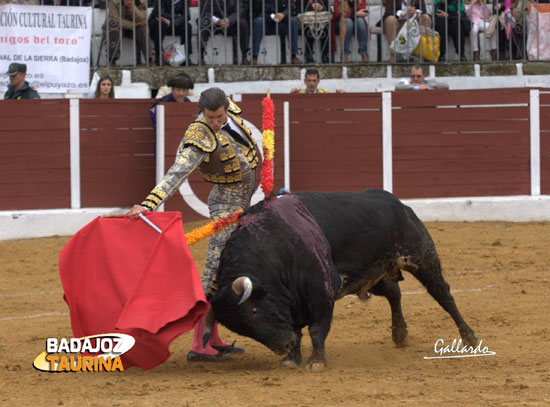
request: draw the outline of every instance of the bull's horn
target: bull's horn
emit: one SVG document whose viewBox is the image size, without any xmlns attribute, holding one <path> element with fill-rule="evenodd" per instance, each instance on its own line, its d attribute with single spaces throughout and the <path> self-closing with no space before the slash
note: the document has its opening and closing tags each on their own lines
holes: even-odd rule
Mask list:
<svg viewBox="0 0 550 407">
<path fill-rule="evenodd" d="M 213 312 L 212 307 L 210 307 L 207 312 L 205 318 L 203 336 L 203 347 L 205 347 L 209 340 L 213 329 L 215 320 Z"/>
<path fill-rule="evenodd" d="M 238 304 L 244 303 L 250 296 L 252 292 L 253 286 L 251 280 L 247 277 L 242 276 L 236 279 L 232 284 L 232 288 L 234 292 L 238 295 L 243 294 Z"/>
</svg>

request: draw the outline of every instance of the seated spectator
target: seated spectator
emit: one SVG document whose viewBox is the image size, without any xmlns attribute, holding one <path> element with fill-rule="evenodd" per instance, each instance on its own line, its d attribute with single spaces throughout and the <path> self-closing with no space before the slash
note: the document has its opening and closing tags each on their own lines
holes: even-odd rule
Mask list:
<svg viewBox="0 0 550 407">
<path fill-rule="evenodd" d="M 489 27 L 489 23 L 492 13 L 486 4 L 486 0 L 473 0 L 465 6 L 465 10 L 466 16 L 470 19 L 471 23 L 470 41 L 473 54 L 473 61 L 480 61 L 478 32 L 486 32 Z M 492 35 L 490 39 L 492 61 L 496 60 L 496 36 Z M 483 35 L 481 41 L 484 37 Z"/>
<path fill-rule="evenodd" d="M 435 18 L 435 29 L 440 35 L 440 55 L 439 62 L 445 59 L 447 40 L 447 30 L 453 41 L 456 50 L 460 57 L 460 61 L 467 61 L 464 51 L 465 36 L 469 34 L 471 26 L 469 21 L 465 14 L 464 0 L 434 0 Z"/>
<path fill-rule="evenodd" d="M 272 35 L 277 34 L 282 37 L 290 36 L 291 54 L 291 64 L 300 64 L 303 62 L 297 57 L 298 49 L 298 29 L 297 22 L 295 17 L 291 17 L 293 13 L 291 0 L 265 0 L 263 6 L 261 1 L 253 1 L 252 11 L 253 21 L 253 34 L 252 63 L 256 65 L 264 30 L 266 35 Z M 249 16 L 249 2 L 245 0 L 245 15 Z M 284 53 L 281 57 L 281 63 L 286 63 L 286 56 Z"/>
<path fill-rule="evenodd" d="M 26 74 L 27 68 L 26 64 L 18 63 L 13 63 L 9 65 L 8 72 L 4 73 L 9 76 L 10 83 L 4 95 L 4 100 L 11 99 L 17 100 L 26 99 L 41 99 L 35 88 L 32 88 L 26 80 Z"/>
<path fill-rule="evenodd" d="M 322 63 L 329 63 L 330 45 L 329 31 L 330 21 L 330 14 L 328 14 L 329 18 L 325 21 L 321 19 L 321 12 L 325 14 L 329 13 L 329 0 L 296 0 L 296 12 L 300 14 L 307 13 L 313 14 L 313 23 L 306 22 L 302 16 L 302 32 L 305 38 L 305 63 L 311 63 L 315 62 L 314 55 L 316 51 L 316 39 L 319 43 L 321 52 L 321 59 Z"/>
<path fill-rule="evenodd" d="M 296 88 L 291 89 L 290 94 L 302 94 L 325 93 L 330 93 L 330 91 L 326 89 L 318 87 L 320 80 L 320 76 L 319 72 L 315 68 L 306 70 L 304 82 L 306 86 L 304 89 Z M 345 91 L 341 89 L 337 89 L 335 93 L 345 93 Z"/>
<path fill-rule="evenodd" d="M 540 0 L 536 3 L 532 3 L 526 10 L 521 11 L 522 6 L 519 2 L 515 4 L 512 10 L 513 19 L 520 19 L 523 15 L 525 18 L 527 35 L 526 52 L 529 60 L 550 60 L 550 8 L 549 1 Z M 515 29 L 510 31 L 517 31 Z"/>
<path fill-rule="evenodd" d="M 9 4 L 18 4 L 33 5 L 37 5 L 36 0 L 0 0 L 0 5 Z M 53 0 L 49 0 L 51 1 Z"/>
<path fill-rule="evenodd" d="M 190 23 L 189 0 L 154 0 L 153 5 L 153 9 L 149 17 L 148 22 L 150 35 L 154 42 L 155 46 L 155 61 L 157 65 L 161 65 L 161 60 L 163 53 L 163 48 L 162 44 L 165 36 L 173 34 L 180 36 L 180 44 L 185 44 L 186 58 L 186 64 L 192 65 L 189 57 L 192 53 L 192 27 Z"/>
<path fill-rule="evenodd" d="M 94 98 L 99 99 L 107 99 L 114 98 L 114 86 L 112 78 L 108 75 L 104 75 L 100 77 L 98 83 L 97 81 L 97 86 L 95 91 Z"/>
<path fill-rule="evenodd" d="M 8 3 L 26 4 L 33 5 L 38 4 L 42 5 L 65 6 L 89 6 L 93 0 L 35 0 L 14 0 L 10 1 L 8 0 Z M 0 4 L 2 4 L 1 0 Z"/>
<path fill-rule="evenodd" d="M 194 83 L 190 76 L 184 73 L 181 73 L 176 76 L 168 81 L 167 85 L 172 89 L 171 93 L 163 97 L 156 100 L 150 109 L 150 113 L 153 124 L 156 130 L 156 108 L 159 103 L 172 102 L 192 102 L 188 97 L 189 91 L 194 88 Z"/>
<path fill-rule="evenodd" d="M 410 81 L 406 80 L 396 85 L 395 88 L 396 91 L 407 90 L 422 90 L 449 89 L 448 84 L 442 82 L 438 82 L 433 79 L 426 78 L 423 69 L 420 65 L 412 65 L 410 73 Z"/>
<path fill-rule="evenodd" d="M 493 36 L 497 37 L 498 47 L 498 51 L 497 60 L 506 60 L 506 51 L 508 43 L 503 25 L 500 23 L 499 19 L 501 15 L 505 9 L 505 0 L 495 0 L 493 4 L 493 11 L 494 13 L 492 18 L 494 22 L 489 27 L 487 31 L 486 35 L 489 39 L 492 35 Z"/>
<path fill-rule="evenodd" d="M 366 0 L 334 0 L 333 29 L 333 40 L 336 34 L 342 36 L 341 30 L 345 31 L 345 36 L 343 42 L 343 51 L 344 53 L 342 62 L 348 62 L 351 51 L 351 43 L 354 32 L 356 32 L 357 38 L 359 45 L 359 52 L 363 62 L 368 62 L 367 43 L 368 35 L 366 18 L 368 14 Z M 335 39 L 333 42 L 335 48 Z"/>
<path fill-rule="evenodd" d="M 120 58 L 120 25 L 122 25 L 122 36 L 129 38 L 133 38 L 135 28 L 135 37 L 137 56 L 136 64 L 141 64 L 141 54 L 150 65 L 155 65 L 152 56 L 152 48 L 148 42 L 146 31 L 146 25 L 147 21 L 146 16 L 146 0 L 110 0 L 107 20 L 103 27 L 105 38 L 108 43 L 109 49 L 109 61 L 112 66 L 116 65 L 116 61 Z M 106 25 L 108 25 L 108 31 L 106 31 Z"/>
<path fill-rule="evenodd" d="M 248 17 L 244 12 L 245 8 L 243 4 L 249 0 L 207 0 L 201 3 L 200 19 L 201 25 L 201 31 L 200 35 L 201 41 L 201 64 L 205 64 L 204 60 L 205 48 L 212 31 L 214 34 L 222 34 L 233 37 L 235 41 L 238 36 L 242 56 L 241 65 L 250 65 L 250 61 L 246 57 L 249 50 L 250 30 L 249 28 Z M 233 64 L 238 65 L 236 42 L 233 42 Z"/>
<path fill-rule="evenodd" d="M 428 27 L 431 27 L 431 19 L 426 12 L 425 0 L 413 0 L 409 2 L 398 0 L 386 0 L 385 12 L 383 16 L 383 32 L 385 35 L 389 46 L 394 40 L 407 19 L 413 18 L 417 14 L 421 14 L 421 24 Z M 397 56 L 390 51 L 390 62 L 404 62 L 403 56 Z"/>
</svg>

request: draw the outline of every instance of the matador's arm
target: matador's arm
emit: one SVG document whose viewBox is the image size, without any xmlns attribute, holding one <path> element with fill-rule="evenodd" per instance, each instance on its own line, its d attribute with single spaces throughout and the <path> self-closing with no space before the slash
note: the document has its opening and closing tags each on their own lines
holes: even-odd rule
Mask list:
<svg viewBox="0 0 550 407">
<path fill-rule="evenodd" d="M 163 178 L 153 189 L 140 205 L 152 211 L 153 211 L 174 193 L 184 181 L 209 155 L 209 154 L 192 145 L 187 145 L 184 147 L 180 146 L 175 161 Z"/>
</svg>

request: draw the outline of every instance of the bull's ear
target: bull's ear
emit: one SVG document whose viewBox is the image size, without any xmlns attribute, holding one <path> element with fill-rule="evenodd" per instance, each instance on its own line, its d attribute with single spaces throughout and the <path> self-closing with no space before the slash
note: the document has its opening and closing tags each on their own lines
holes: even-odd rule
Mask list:
<svg viewBox="0 0 550 407">
<path fill-rule="evenodd" d="M 266 295 L 267 293 L 266 289 L 264 287 L 256 285 L 254 288 L 254 293 L 253 291 L 252 297 L 255 299 L 260 299 Z"/>
</svg>

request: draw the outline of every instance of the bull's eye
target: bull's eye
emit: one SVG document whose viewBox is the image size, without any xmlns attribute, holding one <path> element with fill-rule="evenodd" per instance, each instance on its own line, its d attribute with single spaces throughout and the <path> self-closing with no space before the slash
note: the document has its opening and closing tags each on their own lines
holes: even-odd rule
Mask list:
<svg viewBox="0 0 550 407">
<path fill-rule="evenodd" d="M 252 310 L 251 310 L 254 315 L 257 314 L 257 308 L 255 307 L 253 307 Z"/>
</svg>

